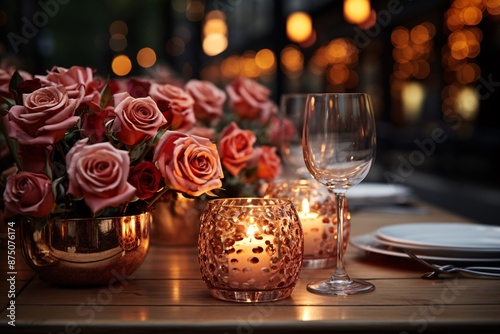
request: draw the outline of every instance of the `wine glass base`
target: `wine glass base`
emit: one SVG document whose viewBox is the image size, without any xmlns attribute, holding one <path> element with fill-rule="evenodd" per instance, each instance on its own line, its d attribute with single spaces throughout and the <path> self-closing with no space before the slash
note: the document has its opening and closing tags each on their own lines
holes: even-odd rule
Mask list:
<svg viewBox="0 0 500 334">
<path fill-rule="evenodd" d="M 375 290 L 375 286 L 368 282 L 360 280 L 350 280 L 346 281 L 321 281 L 315 282 L 308 284 L 307 289 L 308 291 L 316 294 L 331 295 L 349 295 L 365 293 Z"/>
</svg>

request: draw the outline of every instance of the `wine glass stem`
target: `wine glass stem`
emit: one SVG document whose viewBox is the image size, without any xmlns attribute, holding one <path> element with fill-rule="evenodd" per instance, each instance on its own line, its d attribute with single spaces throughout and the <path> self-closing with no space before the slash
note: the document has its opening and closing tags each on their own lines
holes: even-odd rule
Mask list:
<svg viewBox="0 0 500 334">
<path fill-rule="evenodd" d="M 337 256 L 336 267 L 333 275 L 330 280 L 333 281 L 351 281 L 345 269 L 344 260 L 344 217 L 345 193 L 335 193 L 336 204 L 337 210 Z"/>
</svg>

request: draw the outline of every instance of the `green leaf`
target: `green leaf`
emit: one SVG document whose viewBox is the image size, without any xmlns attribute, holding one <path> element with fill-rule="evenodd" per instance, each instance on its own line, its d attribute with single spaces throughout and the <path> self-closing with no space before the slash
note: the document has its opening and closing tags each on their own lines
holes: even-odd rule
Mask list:
<svg viewBox="0 0 500 334">
<path fill-rule="evenodd" d="M 112 96 L 108 83 L 110 81 L 107 81 L 101 92 L 100 107 L 101 110 L 103 110 L 110 104 L 112 97 Z"/>
<path fill-rule="evenodd" d="M 17 89 L 18 85 L 24 82 L 24 80 L 18 72 L 19 71 L 15 71 L 11 78 L 11 79 L 9 83 L 9 89 L 12 93 L 14 96 L 15 100 L 17 104 L 22 105 L 22 96 L 19 96 Z"/>
<path fill-rule="evenodd" d="M 131 162 L 133 162 L 141 158 L 143 153 L 147 147 L 145 143 L 142 144 L 133 146 L 132 147 L 128 147 L 129 149 L 129 154 Z"/>
</svg>

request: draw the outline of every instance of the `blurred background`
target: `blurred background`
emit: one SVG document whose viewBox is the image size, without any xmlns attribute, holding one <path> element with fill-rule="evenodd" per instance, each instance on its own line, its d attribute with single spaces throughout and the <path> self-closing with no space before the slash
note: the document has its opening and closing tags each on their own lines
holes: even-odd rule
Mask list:
<svg viewBox="0 0 500 334">
<path fill-rule="evenodd" d="M 240 75 L 253 78 L 271 89 L 276 103 L 284 93 L 327 92 L 366 92 L 372 95 L 377 118 L 378 136 L 377 162 L 367 180 L 403 184 L 411 187 L 419 197 L 481 222 L 499 224 L 500 194 L 500 64 L 500 0 L 223 0 L 145 0 L 141 1 L 123 0 L 84 1 L 68 0 L 3 0 L 0 4 L 0 57 L 3 67 L 11 64 L 34 74 L 41 74 L 55 65 L 65 67 L 76 65 L 93 67 L 103 77 L 143 76 L 184 82 L 192 78 L 209 80 L 222 87 Z"/>
</svg>

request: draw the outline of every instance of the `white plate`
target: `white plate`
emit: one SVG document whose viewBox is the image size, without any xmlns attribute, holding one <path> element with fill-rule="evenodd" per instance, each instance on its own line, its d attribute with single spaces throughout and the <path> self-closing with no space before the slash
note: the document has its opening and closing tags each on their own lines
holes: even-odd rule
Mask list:
<svg viewBox="0 0 500 334">
<path fill-rule="evenodd" d="M 391 225 L 380 228 L 376 231 L 377 236 L 388 241 L 409 245 L 418 245 L 428 247 L 435 247 L 459 249 L 466 249 L 487 250 L 500 251 L 500 226 L 487 225 L 467 223 L 456 223 L 436 222 L 434 223 L 416 223 Z"/>
<path fill-rule="evenodd" d="M 374 234 L 365 234 L 350 238 L 350 244 L 355 247 L 362 250 L 374 253 L 404 258 L 409 258 L 408 254 L 391 249 L 385 245 L 379 243 L 373 238 Z M 424 255 L 418 255 L 418 257 L 424 260 L 437 262 L 444 263 L 493 263 L 500 262 L 500 258 L 481 258 L 459 257 L 434 256 Z"/>
<path fill-rule="evenodd" d="M 373 183 L 362 183 L 352 187 L 352 188 L 347 191 L 346 196 L 349 204 L 361 204 L 359 205 L 368 204 L 404 204 L 414 199 L 410 189 L 406 186 L 395 184 Z"/>
<path fill-rule="evenodd" d="M 459 257 L 482 258 L 500 258 L 500 250 L 496 249 L 457 248 L 441 247 L 433 247 L 409 244 L 407 243 L 399 243 L 386 240 L 379 237 L 374 232 L 373 237 L 374 241 L 385 246 L 389 249 L 395 250 L 400 249 L 404 249 L 409 250 L 418 255 L 425 255 L 443 257 Z"/>
</svg>

